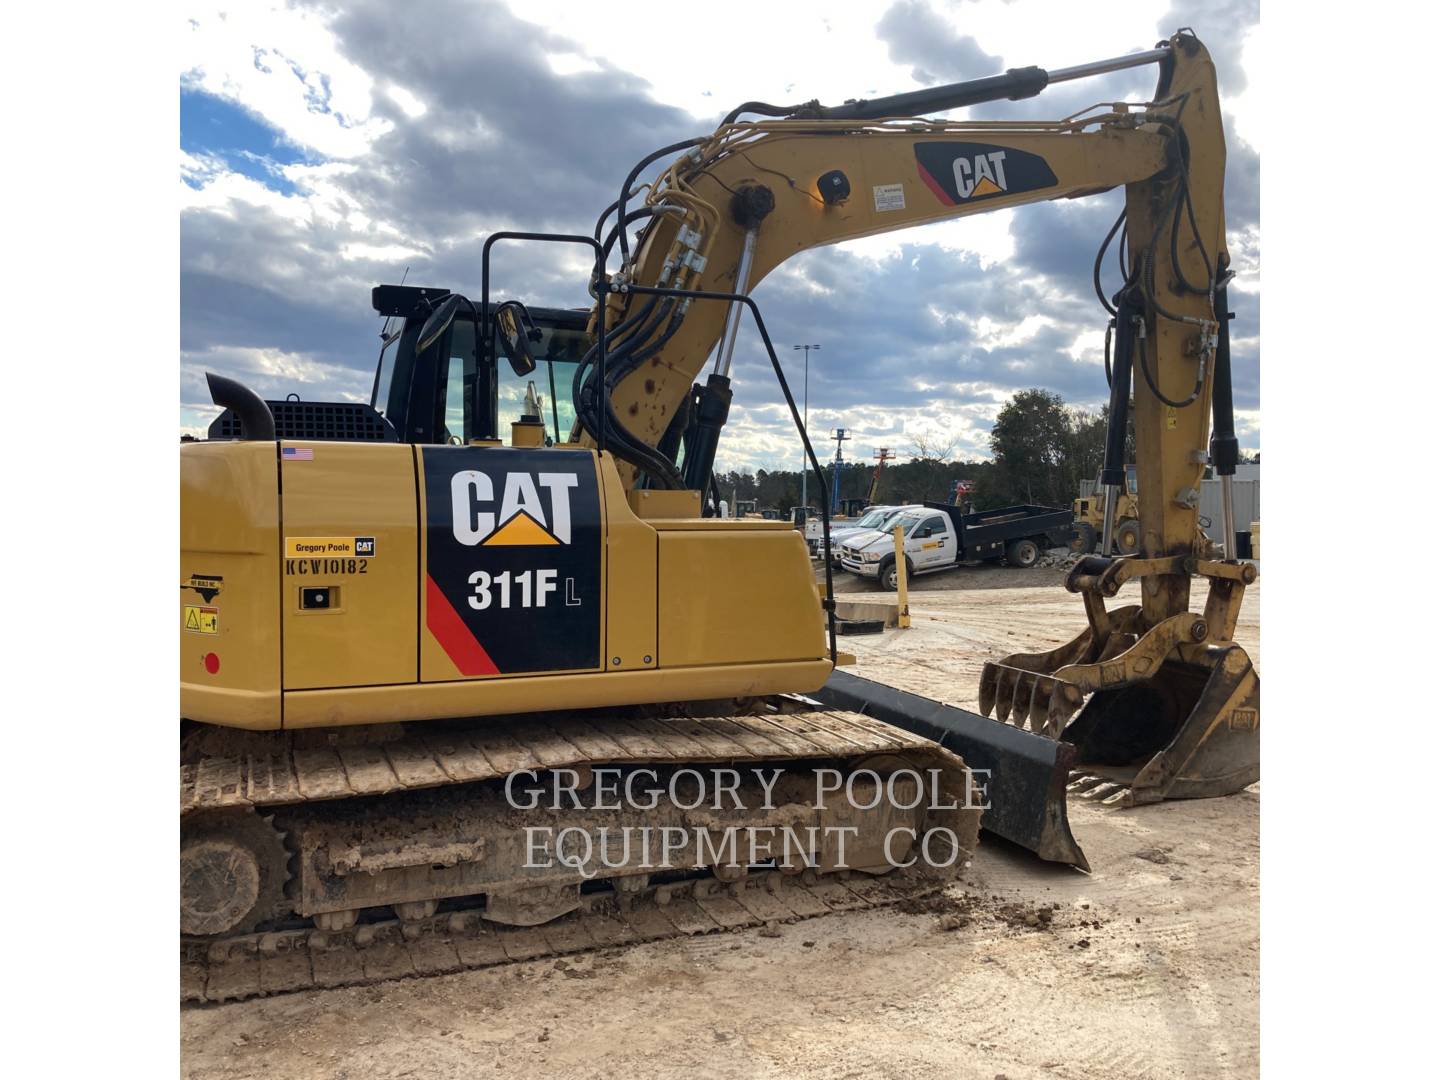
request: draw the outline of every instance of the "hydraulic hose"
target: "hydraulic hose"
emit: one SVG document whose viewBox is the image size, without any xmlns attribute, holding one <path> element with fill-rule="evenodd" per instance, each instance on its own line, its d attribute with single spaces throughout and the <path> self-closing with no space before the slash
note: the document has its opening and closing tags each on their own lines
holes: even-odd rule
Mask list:
<svg viewBox="0 0 1440 1080">
<path fill-rule="evenodd" d="M 1107 233 L 1099 248 L 1093 265 L 1092 276 L 1094 291 L 1101 304 L 1112 317 L 1116 315 L 1116 309 L 1106 297 L 1101 281 L 1101 272 L 1104 256 L 1115 236 L 1125 223 L 1126 219 L 1126 210 L 1124 207 Z"/>
<path fill-rule="evenodd" d="M 1211 461 L 1222 482 L 1222 515 L 1225 554 L 1230 560 L 1237 558 L 1233 494 L 1233 478 L 1237 467 L 1239 452 L 1234 427 L 1233 386 L 1229 326 L 1232 316 L 1228 310 L 1228 290 L 1222 286 L 1216 294 L 1217 315 L 1220 320 L 1212 397 L 1212 433 L 1209 449 Z"/>
<path fill-rule="evenodd" d="M 608 441 L 614 441 L 616 455 L 671 487 L 681 487 L 681 478 L 674 466 L 653 448 L 633 437 L 622 424 L 610 404 L 610 390 L 658 346 L 659 342 L 636 353 L 639 343 L 649 336 L 665 317 L 673 301 L 660 305 L 659 315 L 652 318 L 658 299 L 651 296 L 640 311 L 626 319 L 611 333 L 619 342 L 608 355 L 606 386 L 599 387 L 594 373 L 589 370 L 597 351 L 593 346 L 577 367 L 573 387 L 581 428 L 598 440 L 602 427 Z M 665 334 L 673 334 L 678 327 L 673 319 Z"/>
<path fill-rule="evenodd" d="M 1109 556 L 1113 542 L 1114 520 L 1119 488 L 1125 483 L 1125 442 L 1128 425 L 1129 402 L 1132 378 L 1132 360 L 1136 342 L 1135 323 L 1143 318 L 1143 305 L 1137 301 L 1136 290 L 1129 289 L 1121 292 L 1115 319 L 1115 349 L 1111 379 L 1104 462 L 1100 479 L 1105 488 L 1105 499 L 1101 553 Z"/>
<path fill-rule="evenodd" d="M 635 165 L 625 179 L 616 208 L 622 221 L 626 215 L 626 204 L 632 186 L 642 170 L 648 165 L 666 155 L 688 149 L 708 141 L 710 136 L 692 138 L 674 143 L 655 151 L 648 155 Z M 627 239 L 622 229 L 619 239 L 623 263 L 629 260 L 629 248 Z"/>
</svg>

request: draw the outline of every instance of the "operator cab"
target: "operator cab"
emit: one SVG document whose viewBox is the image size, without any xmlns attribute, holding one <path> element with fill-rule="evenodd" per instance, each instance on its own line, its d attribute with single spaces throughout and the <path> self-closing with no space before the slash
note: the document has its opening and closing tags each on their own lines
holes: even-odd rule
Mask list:
<svg viewBox="0 0 1440 1080">
<path fill-rule="evenodd" d="M 483 316 L 491 331 L 490 349 L 476 349 L 475 332 L 479 304 L 456 304 L 453 317 L 430 346 L 416 353 L 422 330 L 439 305 L 452 294 L 442 289 L 381 285 L 372 290 L 372 305 L 387 321 L 370 406 L 390 424 L 401 441 L 413 443 L 467 443 L 475 439 L 507 441 L 511 424 L 522 417 L 528 385 L 533 381 L 545 404 L 542 412 L 547 444 L 567 441 L 575 419 L 572 389 L 575 370 L 592 342 L 586 331 L 589 311 L 530 307 L 527 312 L 536 335 L 525 343 L 536 368 L 523 376 L 506 360 L 513 346 L 504 342 L 494 319 Z"/>
<path fill-rule="evenodd" d="M 497 440 L 509 444 L 512 423 L 521 419 L 532 381 L 543 404 L 541 411 L 545 445 L 568 441 L 575 419 L 572 388 L 576 368 L 593 341 L 586 332 L 589 311 L 519 306 L 513 302 L 491 306 L 513 332 L 503 336 L 492 317 L 484 318 L 492 335 L 489 349 L 476 349 L 476 320 L 481 304 L 449 303 L 444 321 L 430 319 L 454 295 L 447 289 L 381 284 L 372 290 L 372 307 L 386 320 L 369 403 L 301 401 L 295 394 L 284 401 L 269 401 L 278 439 L 380 441 L 426 444 L 466 444 L 473 440 Z M 209 427 L 210 439 L 241 438 L 241 423 L 228 407 Z M 515 309 L 524 314 L 523 357 L 516 358 Z M 416 349 L 423 332 L 432 339 L 424 349 Z"/>
<path fill-rule="evenodd" d="M 1125 467 L 1125 489 L 1127 494 L 1131 496 L 1138 496 L 1138 480 L 1137 465 L 1128 463 Z M 1103 498 L 1105 491 L 1100 474 L 1097 474 L 1092 485 L 1092 496 Z"/>
</svg>

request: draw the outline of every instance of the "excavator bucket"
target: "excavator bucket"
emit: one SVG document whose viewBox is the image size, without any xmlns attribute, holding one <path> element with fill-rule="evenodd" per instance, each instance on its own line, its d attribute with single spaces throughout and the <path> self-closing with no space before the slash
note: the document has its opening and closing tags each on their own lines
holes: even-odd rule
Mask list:
<svg viewBox="0 0 1440 1080">
<path fill-rule="evenodd" d="M 1207 663 L 1165 662 L 1151 681 L 1096 693 L 1064 731 L 1061 738 L 1076 745 L 1079 759 L 1071 791 L 1128 805 L 1178 798 L 1205 798 L 1235 793 L 1259 779 L 1258 677 L 1244 649 L 1232 645 L 1206 657 Z"/>
<path fill-rule="evenodd" d="M 1045 860 L 1071 864 L 1088 872 L 1089 864 L 1069 828 L 1065 790 L 1077 761 L 1074 746 L 1013 727 L 1000 726 L 975 713 L 916 695 L 836 669 L 821 689 L 810 696 L 825 706 L 864 714 L 935 741 L 962 757 L 967 767 L 985 778 L 985 808 L 980 827 L 1029 849 Z"/>
<path fill-rule="evenodd" d="M 1203 798 L 1235 793 L 1259 778 L 1259 678 L 1247 653 L 1230 639 L 1244 586 L 1255 579 L 1253 566 L 1205 561 L 1193 565 L 1210 579 L 1211 591 L 1204 616 L 1185 612 L 1147 627 L 1138 605 L 1106 612 L 1101 597 L 1114 595 L 1122 583 L 1146 568 L 1137 560 L 1084 559 L 1071 573 L 1066 586 L 1084 595 L 1091 626 L 1067 644 L 1044 653 L 1015 654 L 983 667 L 979 696 L 982 714 L 1074 746 L 1077 758 L 1068 790 L 1110 805 L 1137 805 L 1172 798 Z"/>
</svg>

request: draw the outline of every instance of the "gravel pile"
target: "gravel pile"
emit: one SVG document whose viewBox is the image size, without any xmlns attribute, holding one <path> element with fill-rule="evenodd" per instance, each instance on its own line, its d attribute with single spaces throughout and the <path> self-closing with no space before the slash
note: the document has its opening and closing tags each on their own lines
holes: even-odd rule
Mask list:
<svg viewBox="0 0 1440 1080">
<path fill-rule="evenodd" d="M 1052 548 L 1042 554 L 1034 566 L 1042 568 L 1070 569 L 1082 557 L 1079 553 L 1073 552 L 1066 548 Z"/>
</svg>

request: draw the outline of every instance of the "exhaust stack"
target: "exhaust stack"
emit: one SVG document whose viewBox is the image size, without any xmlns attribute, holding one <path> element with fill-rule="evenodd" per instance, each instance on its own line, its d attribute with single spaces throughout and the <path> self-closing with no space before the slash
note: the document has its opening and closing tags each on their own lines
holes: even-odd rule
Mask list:
<svg viewBox="0 0 1440 1080">
<path fill-rule="evenodd" d="M 272 441 L 276 439 L 276 429 L 274 417 L 267 403 L 251 389 L 238 381 L 207 371 L 206 378 L 212 400 L 218 406 L 231 409 L 241 424 L 241 438 L 248 441 Z"/>
</svg>

